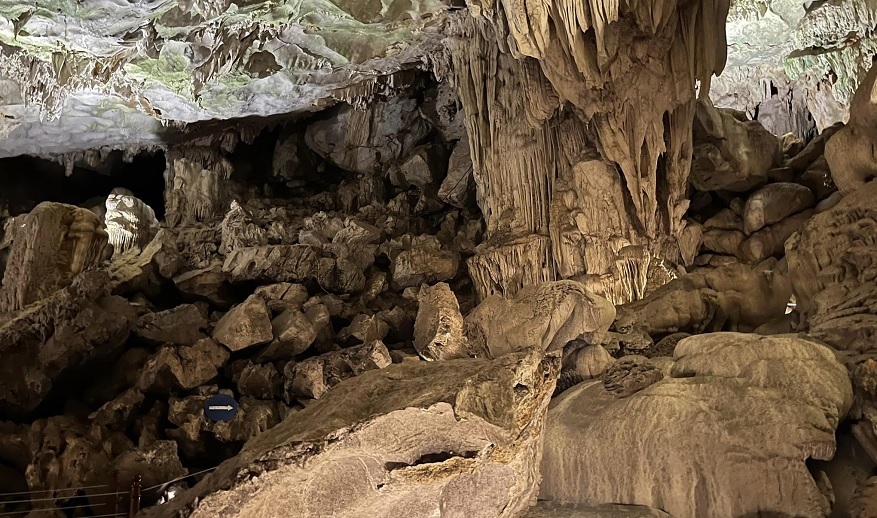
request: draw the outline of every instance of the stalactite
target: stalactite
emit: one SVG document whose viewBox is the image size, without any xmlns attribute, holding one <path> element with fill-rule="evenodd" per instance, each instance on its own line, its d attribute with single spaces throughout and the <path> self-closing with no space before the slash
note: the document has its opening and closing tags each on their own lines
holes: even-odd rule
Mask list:
<svg viewBox="0 0 877 518">
<path fill-rule="evenodd" d="M 677 262 L 680 248 L 676 240 L 685 227 L 682 219 L 687 207 L 685 192 L 692 150 L 691 133 L 696 80 L 701 82 L 701 95 L 708 91 L 711 75 L 722 71 L 726 58 L 724 27 L 730 0 L 632 2 L 624 0 L 554 0 L 547 2 L 527 0 L 470 0 L 471 17 L 456 20 L 457 36 L 447 43 L 454 81 L 464 108 L 479 202 L 487 224 L 487 240 L 492 250 L 525 237 L 536 242 L 550 236 L 550 254 L 560 276 L 609 275 L 617 258 L 623 263 L 621 276 L 634 297 L 645 290 L 645 271 L 634 271 L 630 258 L 614 257 L 619 248 L 608 243 L 643 246 L 648 252 Z M 514 291 L 520 265 L 507 261 L 508 272 L 496 271 L 478 288 L 479 292 Z M 593 160 L 594 147 L 607 168 L 599 180 L 614 188 L 611 202 L 584 187 L 594 167 L 580 165 Z M 606 215 L 619 210 L 624 216 L 616 220 Z M 469 266 L 482 262 L 476 255 Z"/>
</svg>

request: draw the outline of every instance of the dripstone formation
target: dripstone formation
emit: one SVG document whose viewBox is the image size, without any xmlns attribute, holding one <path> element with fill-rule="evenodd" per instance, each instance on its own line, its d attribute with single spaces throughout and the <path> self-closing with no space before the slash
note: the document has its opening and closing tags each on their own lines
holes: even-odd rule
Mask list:
<svg viewBox="0 0 877 518">
<path fill-rule="evenodd" d="M 86 518 L 131 509 L 129 483 L 139 479 L 141 517 L 528 517 L 877 516 L 877 266 L 876 67 L 828 80 L 803 75 L 856 60 L 867 42 L 795 54 L 807 41 L 834 41 L 828 26 L 858 27 L 871 11 L 824 2 L 801 8 L 777 1 L 489 1 L 399 3 L 198 1 L 124 7 L 111 2 L 61 3 L 56 11 L 0 0 L 1 100 L 0 161 L 0 515 Z M 773 15 L 796 37 L 765 31 L 765 63 L 739 46 L 741 30 L 771 23 Z M 770 72 L 766 95 L 732 85 Z M 46 39 L 63 33 L 65 46 L 48 53 Z M 806 27 L 824 27 L 819 37 L 803 38 Z"/>
</svg>

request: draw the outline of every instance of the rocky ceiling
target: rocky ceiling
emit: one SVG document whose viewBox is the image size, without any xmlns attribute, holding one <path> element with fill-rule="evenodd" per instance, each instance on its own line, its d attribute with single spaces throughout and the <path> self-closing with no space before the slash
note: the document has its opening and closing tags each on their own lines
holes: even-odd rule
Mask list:
<svg viewBox="0 0 877 518">
<path fill-rule="evenodd" d="M 160 145 L 172 138 L 173 130 L 198 121 L 312 112 L 335 102 L 392 87 L 392 73 L 409 67 L 430 67 L 430 58 L 442 37 L 443 12 L 463 6 L 462 0 L 330 0 L 233 1 L 229 0 L 158 0 L 132 3 L 126 0 L 54 0 L 48 1 L 0 0 L 0 138 L 0 157 L 23 154 L 56 155 L 106 146 L 127 148 Z M 806 79 L 811 91 L 830 85 L 831 95 L 807 101 L 821 128 L 845 118 L 851 95 L 869 67 L 875 44 L 870 37 L 877 22 L 877 0 L 739 0 L 732 2 L 727 25 L 728 69 L 716 104 L 750 109 L 771 95 L 758 85 L 761 79 L 783 76 Z"/>
<path fill-rule="evenodd" d="M 877 49 L 873 36 L 877 22 L 877 0 L 737 0 L 732 2 L 726 27 L 729 53 L 728 66 L 714 98 L 719 105 L 750 110 L 759 102 L 770 98 L 771 93 L 762 80 L 783 82 L 789 80 L 801 82 L 809 108 L 821 129 L 839 121 L 846 121 L 853 93 L 870 68 L 872 59 Z"/>
<path fill-rule="evenodd" d="M 392 85 L 378 79 L 399 70 L 425 64 L 431 45 L 437 41 L 436 15 L 449 8 L 453 0 L 279 0 L 158 0 L 154 1 L 96 0 L 0 0 L 0 137 L 0 157 L 21 154 L 54 155 L 103 146 L 126 147 L 162 144 L 172 129 L 186 123 L 251 116 L 308 113 L 341 99 L 350 100 Z"/>
</svg>

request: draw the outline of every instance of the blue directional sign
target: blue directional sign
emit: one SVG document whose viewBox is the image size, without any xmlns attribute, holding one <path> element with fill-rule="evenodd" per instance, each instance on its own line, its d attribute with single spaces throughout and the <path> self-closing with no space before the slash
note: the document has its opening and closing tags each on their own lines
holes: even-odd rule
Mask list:
<svg viewBox="0 0 877 518">
<path fill-rule="evenodd" d="M 224 394 L 217 394 L 208 399 L 204 407 L 205 416 L 212 421 L 229 421 L 234 418 L 238 411 L 238 404 L 232 396 Z"/>
</svg>

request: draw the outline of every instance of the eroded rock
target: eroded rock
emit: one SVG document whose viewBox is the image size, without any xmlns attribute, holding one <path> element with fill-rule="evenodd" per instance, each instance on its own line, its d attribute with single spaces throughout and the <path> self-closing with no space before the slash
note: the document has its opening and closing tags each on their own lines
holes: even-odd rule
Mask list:
<svg viewBox="0 0 877 518">
<path fill-rule="evenodd" d="M 422 286 L 418 296 L 418 311 L 414 326 L 414 347 L 422 357 L 428 360 L 447 360 L 467 357 L 471 355 L 468 345 L 468 340 L 464 334 L 464 324 L 457 298 L 446 283 L 439 283 L 432 287 Z"/>
<path fill-rule="evenodd" d="M 241 304 L 234 307 L 220 319 L 213 332 L 213 338 L 227 347 L 232 351 L 236 351 L 257 345 L 268 343 L 273 339 L 273 333 L 270 314 L 264 300 L 260 296 L 253 295 Z"/>
<path fill-rule="evenodd" d="M 708 515 L 737 516 L 767 511 L 799 516 L 824 516 L 830 509 L 803 461 L 808 457 L 830 460 L 835 450 L 834 430 L 851 405 L 852 395 L 846 371 L 829 349 L 814 342 L 792 337 L 759 337 L 728 332 L 687 338 L 678 344 L 670 376 L 627 398 L 615 399 L 599 381 L 584 383 L 556 399 L 548 413 L 540 498 L 584 504 L 611 502 L 658 506 L 679 517 Z"/>
<path fill-rule="evenodd" d="M 179 495 L 163 508 L 143 512 L 144 517 L 173 515 L 183 509 L 191 509 L 190 516 L 322 516 L 329 497 L 338 517 L 455 514 L 513 517 L 529 507 L 537 484 L 542 421 L 560 361 L 537 354 L 513 354 L 497 360 L 475 359 L 404 363 L 366 374 L 338 385 L 323 398 L 246 445 L 239 456 L 226 462 L 191 490 Z M 311 487 L 310 492 L 286 491 L 292 480 Z M 398 390 L 398 379 L 406 379 L 406 391 Z M 245 469 L 259 477 L 237 477 Z"/>
</svg>

